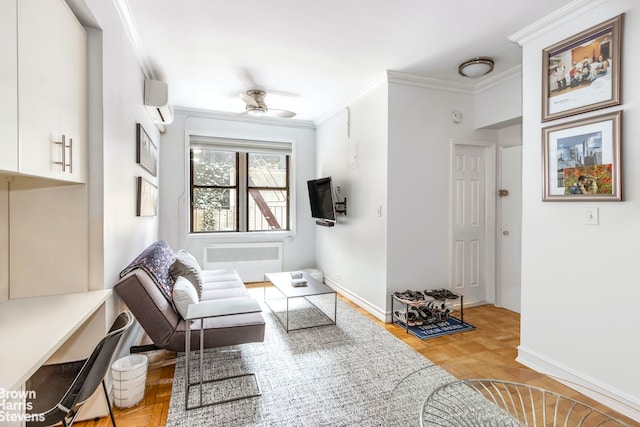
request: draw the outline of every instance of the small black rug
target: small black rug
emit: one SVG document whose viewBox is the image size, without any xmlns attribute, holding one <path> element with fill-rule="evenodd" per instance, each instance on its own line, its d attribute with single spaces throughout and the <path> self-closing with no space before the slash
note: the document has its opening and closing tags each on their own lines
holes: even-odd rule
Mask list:
<svg viewBox="0 0 640 427">
<path fill-rule="evenodd" d="M 407 330 L 419 339 L 426 339 L 438 337 L 459 332 L 469 331 L 475 329 L 475 327 L 454 317 L 449 317 L 449 319 L 444 321 L 420 326 L 409 326 Z M 406 328 L 405 324 L 395 319 L 394 323 L 402 328 Z"/>
</svg>

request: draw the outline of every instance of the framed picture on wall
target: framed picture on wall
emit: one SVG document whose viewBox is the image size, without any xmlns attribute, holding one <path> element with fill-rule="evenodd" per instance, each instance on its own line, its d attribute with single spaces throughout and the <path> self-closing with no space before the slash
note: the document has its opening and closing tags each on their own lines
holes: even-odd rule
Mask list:
<svg viewBox="0 0 640 427">
<path fill-rule="evenodd" d="M 610 201 L 622 201 L 621 144 L 621 131 L 622 111 L 616 112 L 549 127 L 543 129 L 543 201 L 583 201 L 587 200 Z"/>
<path fill-rule="evenodd" d="M 542 122 L 620 104 L 621 63 L 622 63 L 621 51 L 623 14 L 573 36 L 543 50 L 542 73 Z"/>
<path fill-rule="evenodd" d="M 140 123 L 136 123 L 136 162 L 145 169 L 153 176 L 157 176 L 157 148 Z"/>
<path fill-rule="evenodd" d="M 137 177 L 137 210 L 136 212 L 137 216 L 157 216 L 158 192 L 158 188 L 150 182 L 142 177 Z"/>
</svg>

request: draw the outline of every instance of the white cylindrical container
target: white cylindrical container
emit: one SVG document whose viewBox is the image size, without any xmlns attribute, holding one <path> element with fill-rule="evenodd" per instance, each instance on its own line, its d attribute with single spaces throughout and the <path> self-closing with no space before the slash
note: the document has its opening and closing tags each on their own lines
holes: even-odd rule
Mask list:
<svg viewBox="0 0 640 427">
<path fill-rule="evenodd" d="M 148 360 L 145 355 L 136 354 L 121 358 L 112 364 L 112 371 L 114 394 L 114 404 L 120 408 L 126 408 L 134 406 L 142 400 L 144 396 L 146 379 L 147 374 Z"/>
</svg>

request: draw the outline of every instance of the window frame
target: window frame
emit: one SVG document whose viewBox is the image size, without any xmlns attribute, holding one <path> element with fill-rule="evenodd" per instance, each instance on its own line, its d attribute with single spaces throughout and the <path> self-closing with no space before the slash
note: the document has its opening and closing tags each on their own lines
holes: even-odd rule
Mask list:
<svg viewBox="0 0 640 427">
<path fill-rule="evenodd" d="M 295 191 L 294 162 L 294 142 L 242 139 L 195 135 L 188 135 L 186 144 L 187 163 L 186 204 L 188 225 L 186 224 L 187 238 L 226 236 L 225 239 L 242 240 L 246 236 L 252 236 L 252 241 L 262 236 L 270 240 L 293 236 L 295 232 L 295 215 L 296 209 L 294 197 Z M 194 220 L 193 195 L 194 188 L 230 188 L 236 190 L 236 230 L 206 231 L 193 231 Z M 219 151 L 234 152 L 236 156 L 236 186 L 194 186 L 193 150 L 197 148 Z M 287 207 L 286 214 L 286 225 L 282 225 L 280 229 L 249 230 L 249 215 L 248 211 L 250 194 L 249 189 L 285 191 Z M 248 185 L 249 170 L 248 165 L 250 153 L 278 154 L 285 155 L 286 161 L 286 181 L 287 187 L 272 187 L 252 186 Z"/>
<path fill-rule="evenodd" d="M 217 233 L 226 232 L 224 231 L 194 231 L 193 227 L 194 223 L 194 210 L 193 201 L 195 188 L 202 189 L 235 189 L 235 203 L 238 208 L 240 205 L 240 180 L 239 182 L 240 169 L 239 165 L 240 159 L 240 153 L 235 151 L 235 186 L 230 186 L 194 185 L 194 149 L 190 145 L 189 150 L 189 208 L 189 234 Z M 228 232 L 239 232 L 239 220 L 240 210 L 239 208 L 235 210 L 235 217 L 236 231 L 225 231 Z M 233 152 L 230 149 L 229 152 Z"/>
<path fill-rule="evenodd" d="M 245 152 L 246 170 L 246 202 L 245 206 L 248 211 L 250 191 L 252 189 L 259 191 L 263 190 L 268 191 L 283 191 L 286 196 L 287 209 L 286 222 L 286 226 L 283 228 L 272 230 L 249 230 L 249 214 L 245 215 L 246 221 L 245 227 L 246 231 L 252 233 L 261 232 L 290 231 L 291 215 L 292 210 L 291 205 L 291 186 L 290 175 L 291 155 L 285 155 L 286 169 L 285 177 L 287 186 L 285 187 L 276 187 L 252 186 L 249 181 L 249 155 L 256 152 Z"/>
</svg>

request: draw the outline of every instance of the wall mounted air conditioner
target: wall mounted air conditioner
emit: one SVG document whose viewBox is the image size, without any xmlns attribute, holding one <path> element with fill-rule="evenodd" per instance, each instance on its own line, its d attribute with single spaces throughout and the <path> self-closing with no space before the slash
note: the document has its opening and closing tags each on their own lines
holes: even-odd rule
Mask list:
<svg viewBox="0 0 640 427">
<path fill-rule="evenodd" d="M 168 88 L 166 83 L 162 81 L 147 79 L 144 82 L 144 104 L 155 123 L 164 125 L 172 123 L 173 119 L 173 111 L 170 105 L 168 105 Z"/>
</svg>

